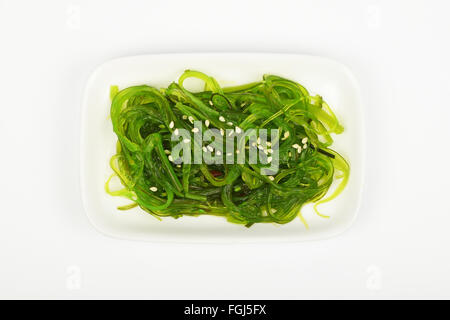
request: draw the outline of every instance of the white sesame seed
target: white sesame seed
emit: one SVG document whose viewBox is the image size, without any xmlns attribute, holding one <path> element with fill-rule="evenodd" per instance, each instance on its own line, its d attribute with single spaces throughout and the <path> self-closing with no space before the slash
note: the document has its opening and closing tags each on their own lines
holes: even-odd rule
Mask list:
<svg viewBox="0 0 450 320">
<path fill-rule="evenodd" d="M 303 149 L 306 149 L 307 147 L 307 145 L 305 143 L 303 146 Z"/>
<path fill-rule="evenodd" d="M 233 123 L 231 122 L 227 122 L 227 125 L 232 126 L 233 126 Z"/>
<path fill-rule="evenodd" d="M 272 161 L 272 157 L 268 157 L 267 159 L 268 163 L 271 163 Z"/>
<path fill-rule="evenodd" d="M 288 153 L 289 158 L 290 157 L 292 157 L 292 154 L 290 150 Z"/>
<path fill-rule="evenodd" d="M 188 118 L 191 123 L 193 124 L 194 120 L 195 119 L 191 116 L 188 117 Z"/>
<path fill-rule="evenodd" d="M 219 150 L 217 150 L 216 153 L 216 155 L 220 156 L 221 155 L 221 151 Z"/>
<path fill-rule="evenodd" d="M 282 139 L 283 140 L 285 140 L 289 137 L 290 133 L 291 132 L 287 131 L 284 133 L 284 135 Z"/>
<path fill-rule="evenodd" d="M 205 152 L 207 152 L 207 148 L 204 146 L 203 145 L 202 150 Z"/>
<path fill-rule="evenodd" d="M 224 136 L 224 132 L 225 133 L 223 129 L 221 127 L 220 132 L 222 136 Z"/>
<path fill-rule="evenodd" d="M 268 176 L 268 178 L 272 181 L 274 181 L 276 179 L 272 176 Z"/>
<path fill-rule="evenodd" d="M 196 127 L 192 129 L 192 132 L 195 133 L 199 132 L 199 128 Z"/>
<path fill-rule="evenodd" d="M 182 141 L 185 143 L 190 143 L 190 139 L 187 138 Z"/>
<path fill-rule="evenodd" d="M 273 153 L 273 150 L 272 149 L 268 149 L 267 152 L 269 153 Z"/>
<path fill-rule="evenodd" d="M 297 148 L 297 152 L 300 153 L 301 153 L 302 149 L 299 145 L 299 148 Z"/>
<path fill-rule="evenodd" d="M 267 142 L 267 146 L 271 147 L 270 146 L 272 145 L 271 142 Z"/>
<path fill-rule="evenodd" d="M 212 107 L 213 105 L 213 103 L 210 99 L 209 103 Z"/>
<path fill-rule="evenodd" d="M 254 141 L 251 145 L 254 147 L 256 147 L 256 143 Z"/>
<path fill-rule="evenodd" d="M 219 121 L 224 122 L 226 121 L 224 117 L 222 116 L 220 116 L 219 119 Z"/>
<path fill-rule="evenodd" d="M 298 149 L 300 146 L 297 144 L 293 144 L 292 147 L 296 149 Z"/>
<path fill-rule="evenodd" d="M 236 154 L 239 154 L 240 152 L 240 150 L 236 150 Z"/>
<path fill-rule="evenodd" d="M 178 168 L 181 168 L 181 165 L 177 165 Z"/>
<path fill-rule="evenodd" d="M 306 137 L 302 139 L 302 144 L 306 144 L 308 142 L 308 138 Z"/>
<path fill-rule="evenodd" d="M 171 152 L 170 151 L 166 149 L 165 151 L 164 149 L 165 154 L 169 155 Z"/>
<path fill-rule="evenodd" d="M 170 161 L 173 162 L 173 158 L 170 154 L 168 157 L 169 162 Z"/>
<path fill-rule="evenodd" d="M 227 156 L 232 156 L 232 153 L 230 151 L 228 154 L 227 152 Z"/>
<path fill-rule="evenodd" d="M 170 127 L 172 129 L 174 126 L 174 121 L 171 121 L 169 125 L 169 129 Z"/>
<path fill-rule="evenodd" d="M 184 120 L 188 119 L 187 115 L 183 115 L 182 118 Z"/>
<path fill-rule="evenodd" d="M 257 143 L 260 144 L 261 144 L 261 140 L 259 136 L 257 139 Z"/>
<path fill-rule="evenodd" d="M 206 147 L 208 148 L 207 149 L 211 152 L 214 150 L 210 145 Z"/>
<path fill-rule="evenodd" d="M 238 133 L 238 134 L 242 132 L 241 127 L 240 129 L 237 125 L 235 129 L 236 133 Z"/>
<path fill-rule="evenodd" d="M 157 187 L 150 187 L 150 189 L 152 192 L 156 192 L 158 190 Z"/>
<path fill-rule="evenodd" d="M 261 150 L 265 149 L 260 145 L 258 145 L 258 149 Z"/>
<path fill-rule="evenodd" d="M 228 135 L 228 136 L 232 136 L 234 132 L 234 130 L 231 130 Z"/>
<path fill-rule="evenodd" d="M 209 120 L 205 120 L 205 126 L 208 127 L 209 127 L 210 123 L 210 121 Z"/>
<path fill-rule="evenodd" d="M 177 135 L 179 134 L 179 129 L 177 129 L 179 128 L 175 129 L 174 134 Z"/>
</svg>

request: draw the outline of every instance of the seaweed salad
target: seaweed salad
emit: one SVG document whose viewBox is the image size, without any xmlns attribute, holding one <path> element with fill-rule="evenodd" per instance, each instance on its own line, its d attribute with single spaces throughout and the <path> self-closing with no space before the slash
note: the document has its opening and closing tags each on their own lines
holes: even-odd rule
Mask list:
<svg viewBox="0 0 450 320">
<path fill-rule="evenodd" d="M 118 208 L 123 211 L 137 206 L 156 218 L 209 215 L 225 217 L 227 221 L 249 227 L 256 223 L 271 223 L 284 224 L 298 218 L 308 227 L 300 211 L 306 203 L 313 203 L 315 212 L 322 217 L 329 217 L 317 211 L 317 206 L 338 196 L 344 189 L 349 178 L 350 169 L 346 160 L 331 148 L 333 141 L 331 134 L 340 134 L 344 130 L 332 110 L 319 94 L 312 96 L 300 83 L 274 75 L 264 75 L 260 81 L 229 87 L 221 87 L 214 78 L 198 71 L 186 70 L 177 81 L 172 83 L 166 88 L 157 88 L 146 85 L 132 86 L 121 90 L 116 86 L 111 87 L 111 108 L 110 113 L 113 129 L 118 138 L 116 150 L 109 163 L 114 172 L 105 184 L 106 191 L 113 196 L 121 196 L 130 200 L 130 204 Z M 198 150 L 205 155 L 214 155 L 216 161 L 181 161 L 174 151 L 175 145 L 193 146 L 192 153 L 183 148 L 182 155 L 191 159 L 195 158 L 194 151 Z M 198 135 L 213 129 L 225 140 L 219 141 L 217 134 L 207 142 L 182 135 L 180 131 Z M 199 92 L 190 91 L 183 85 L 187 78 L 196 78 L 204 82 L 204 89 Z M 110 185 L 112 177 L 118 177 L 124 188 L 113 191 Z M 226 149 L 221 147 L 240 138 L 242 148 Z M 271 140 L 261 139 L 256 135 L 264 130 L 271 131 Z M 262 160 L 258 162 L 249 162 L 250 152 L 255 152 Z M 276 170 L 266 170 L 275 162 Z M 255 139 L 246 132 L 256 132 Z M 335 179 L 337 183 L 329 190 Z M 234 161 L 239 157 L 242 161 Z"/>
</svg>

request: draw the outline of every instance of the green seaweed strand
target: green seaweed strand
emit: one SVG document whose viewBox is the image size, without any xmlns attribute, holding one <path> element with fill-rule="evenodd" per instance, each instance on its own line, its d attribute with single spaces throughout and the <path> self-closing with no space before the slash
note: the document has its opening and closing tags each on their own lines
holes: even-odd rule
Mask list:
<svg viewBox="0 0 450 320">
<path fill-rule="evenodd" d="M 294 81 L 273 75 L 264 75 L 262 81 L 222 88 L 214 78 L 198 71 L 186 70 L 177 81 L 162 89 L 144 85 L 130 87 L 120 90 L 115 86 L 111 87 L 111 120 L 118 139 L 116 153 L 111 159 L 110 165 L 114 172 L 105 184 L 105 191 L 113 196 L 120 196 L 129 199 L 132 203 L 118 208 L 124 211 L 138 206 L 155 217 L 172 217 L 209 215 L 225 217 L 229 222 L 250 226 L 256 223 L 269 223 L 285 224 L 298 217 L 307 227 L 307 223 L 300 212 L 306 203 L 314 203 L 314 209 L 319 216 L 329 217 L 318 212 L 317 206 L 334 199 L 343 191 L 349 179 L 350 169 L 348 162 L 338 153 L 330 148 L 333 143 L 332 134 L 341 134 L 344 129 L 331 109 L 321 96 L 311 96 L 305 88 Z M 279 171 L 272 177 L 261 175 L 261 164 L 185 164 L 177 165 L 169 159 L 172 146 L 171 135 L 176 128 L 193 129 L 192 119 L 210 123 L 209 128 L 226 129 L 222 117 L 243 129 L 278 129 L 282 131 L 279 140 Z M 184 87 L 184 81 L 189 78 L 196 78 L 204 81 L 204 90 L 200 92 L 191 92 Z M 112 190 L 109 185 L 113 177 L 118 177 L 123 187 L 119 190 Z M 334 181 L 338 184 L 330 196 L 325 197 Z M 302 145 L 301 152 L 293 146 Z"/>
</svg>

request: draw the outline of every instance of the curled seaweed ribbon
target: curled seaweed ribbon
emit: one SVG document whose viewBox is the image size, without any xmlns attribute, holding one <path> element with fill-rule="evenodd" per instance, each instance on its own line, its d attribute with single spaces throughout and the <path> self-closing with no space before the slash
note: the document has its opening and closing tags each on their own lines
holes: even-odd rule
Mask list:
<svg viewBox="0 0 450 320">
<path fill-rule="evenodd" d="M 132 203 L 118 209 L 125 210 L 138 206 L 155 217 L 172 217 L 208 215 L 223 216 L 230 222 L 250 226 L 255 223 L 271 223 L 286 224 L 298 216 L 307 227 L 300 209 L 307 203 L 313 203 L 317 214 L 328 217 L 317 212 L 317 205 L 332 200 L 342 192 L 348 182 L 350 169 L 346 159 L 330 148 L 333 142 L 331 135 L 342 133 L 343 129 L 332 110 L 319 95 L 311 96 L 305 88 L 296 82 L 274 75 L 264 75 L 262 81 L 222 88 L 215 79 L 199 71 L 186 70 L 176 82 L 171 83 L 167 88 L 159 89 L 145 85 L 129 87 L 119 91 L 116 86 L 111 86 L 111 118 L 114 131 L 118 138 L 116 153 L 109 162 L 114 172 L 106 183 L 105 188 L 109 195 L 127 197 Z M 279 170 L 272 176 L 262 175 L 263 164 L 251 164 L 247 161 L 242 164 L 175 164 L 169 153 L 175 143 L 170 139 L 175 129 L 182 128 L 190 131 L 194 129 L 193 121 L 201 121 L 204 129 L 217 128 L 223 132 L 231 126 L 244 130 L 253 129 L 278 129 Z M 200 92 L 190 92 L 184 86 L 184 81 L 192 77 L 204 81 L 204 90 Z M 124 189 L 113 191 L 109 186 L 114 175 L 120 179 Z M 325 197 L 335 179 L 340 182 L 330 196 Z"/>
</svg>

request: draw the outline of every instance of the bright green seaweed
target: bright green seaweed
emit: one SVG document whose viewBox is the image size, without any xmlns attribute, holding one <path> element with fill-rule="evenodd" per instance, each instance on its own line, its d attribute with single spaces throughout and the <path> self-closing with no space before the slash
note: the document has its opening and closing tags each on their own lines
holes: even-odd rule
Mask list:
<svg viewBox="0 0 450 320">
<path fill-rule="evenodd" d="M 343 128 L 330 108 L 320 96 L 310 96 L 307 90 L 296 82 L 273 75 L 264 75 L 262 81 L 231 87 L 221 88 L 215 79 L 198 71 L 186 70 L 177 81 L 160 90 L 146 85 L 129 87 L 119 91 L 115 85 L 111 89 L 111 118 L 114 131 L 118 138 L 116 154 L 111 158 L 110 164 L 114 172 L 104 187 L 109 194 L 128 198 L 132 203 L 118 209 L 126 210 L 137 206 L 156 217 L 173 217 L 207 215 L 223 216 L 230 222 L 251 226 L 255 223 L 270 222 L 281 224 L 287 223 L 298 217 L 307 225 L 300 212 L 303 205 L 312 201 L 318 215 L 317 205 L 330 200 L 339 195 L 347 184 L 350 168 L 344 158 L 329 147 L 333 144 L 332 133 L 340 134 Z M 260 174 L 261 165 L 255 164 L 188 164 L 176 165 L 169 160 L 168 150 L 172 148 L 171 135 L 175 128 L 193 129 L 192 119 L 210 122 L 210 128 L 227 129 L 227 124 L 219 120 L 221 116 L 244 130 L 254 128 L 279 129 L 279 170 L 272 178 Z M 204 91 L 193 93 L 184 88 L 183 82 L 191 76 L 205 81 Z M 118 191 L 111 191 L 108 184 L 113 176 L 118 176 L 124 188 Z M 331 196 L 323 199 L 335 179 L 340 179 L 339 184 Z"/>
</svg>

